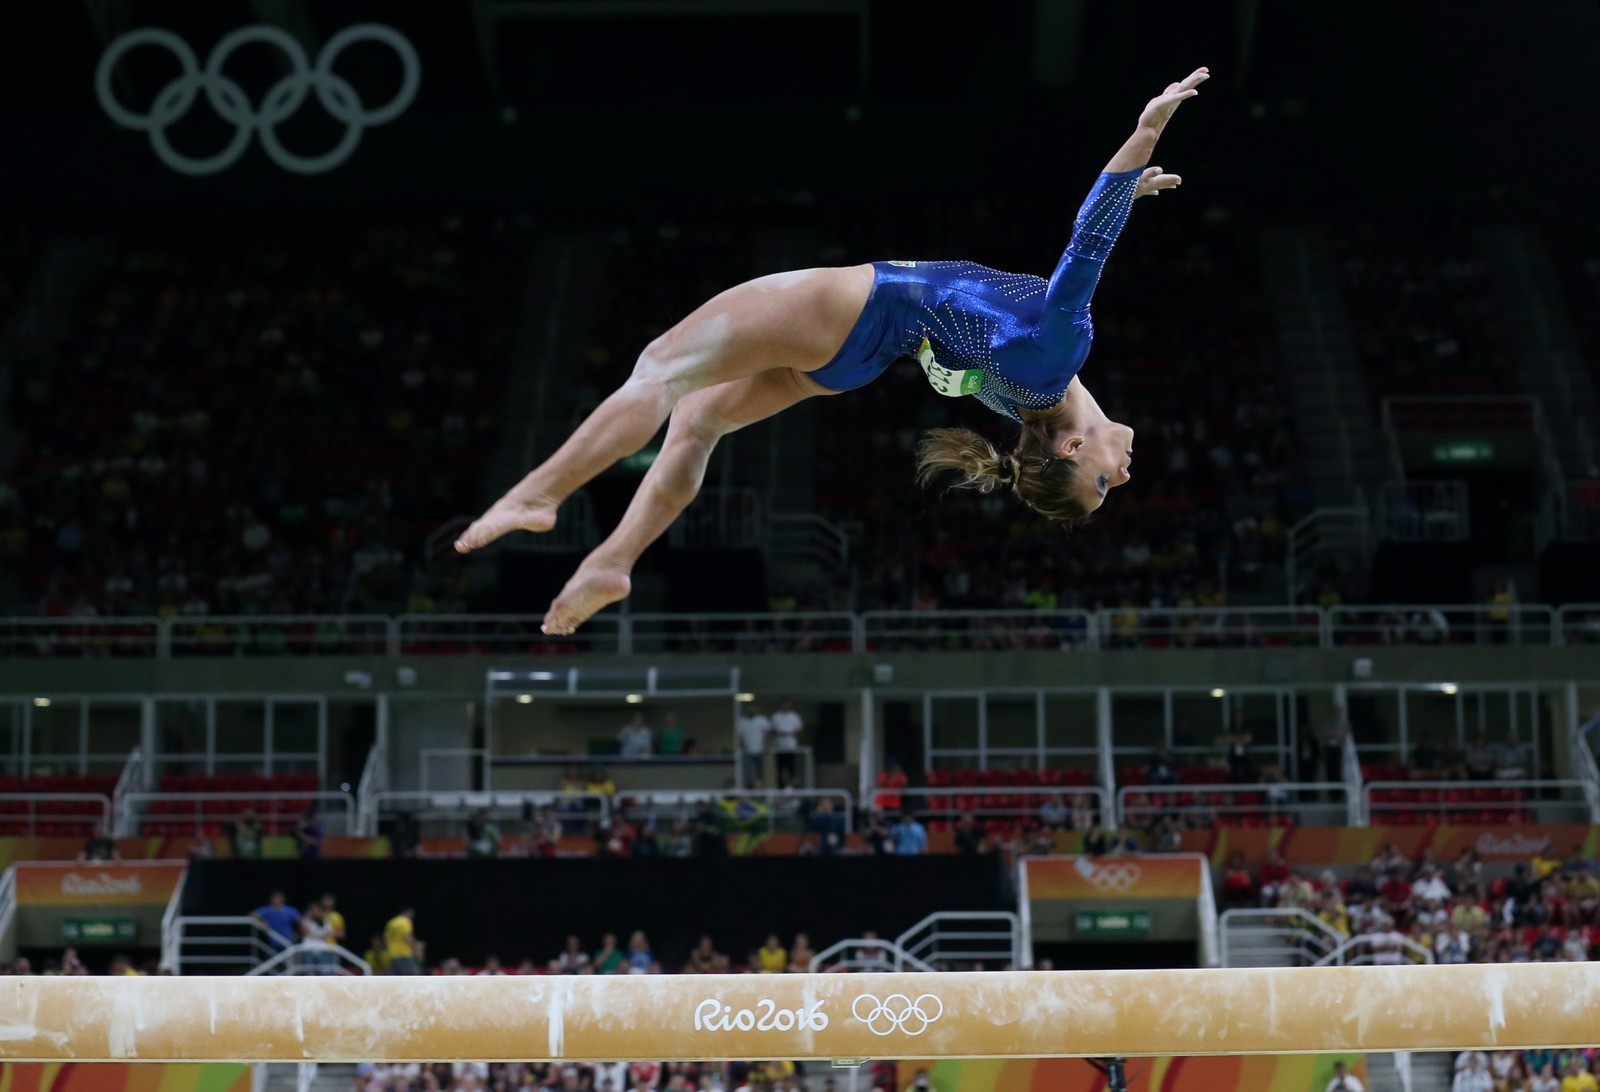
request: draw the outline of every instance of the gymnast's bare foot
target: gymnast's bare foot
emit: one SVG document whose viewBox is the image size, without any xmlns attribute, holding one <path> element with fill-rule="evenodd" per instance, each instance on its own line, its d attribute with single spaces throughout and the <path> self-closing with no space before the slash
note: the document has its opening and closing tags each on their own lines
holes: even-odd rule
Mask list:
<svg viewBox="0 0 1600 1092">
<path fill-rule="evenodd" d="M 557 503 L 541 494 L 518 495 L 519 490 L 514 489 L 469 526 L 455 542 L 455 549 L 463 554 L 483 547 L 511 531 L 524 530 L 536 533 L 547 532 L 555 526 L 557 515 Z"/>
<path fill-rule="evenodd" d="M 627 597 L 631 589 L 630 574 L 625 570 L 585 564 L 571 578 L 548 610 L 541 628 L 544 633 L 554 635 L 570 635 L 580 625 L 606 606 Z"/>
</svg>

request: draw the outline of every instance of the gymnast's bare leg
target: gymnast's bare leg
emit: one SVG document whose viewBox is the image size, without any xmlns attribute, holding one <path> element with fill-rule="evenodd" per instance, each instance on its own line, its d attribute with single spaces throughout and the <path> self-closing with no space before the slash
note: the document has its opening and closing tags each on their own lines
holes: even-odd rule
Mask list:
<svg viewBox="0 0 1600 1092">
<path fill-rule="evenodd" d="M 601 608 L 626 597 L 631 589 L 631 569 L 648 546 L 664 533 L 698 493 L 713 449 L 721 436 L 777 413 L 808 397 L 833 393 L 796 369 L 776 369 L 698 391 L 680 400 L 672 411 L 664 448 L 643 479 L 616 530 L 585 559 L 548 610 L 542 628 L 548 634 L 569 634 Z"/>
<path fill-rule="evenodd" d="M 454 545 L 462 553 L 477 549 L 514 530 L 548 531 L 555 525 L 559 504 L 609 465 L 645 447 L 682 398 L 697 391 L 779 369 L 807 372 L 825 366 L 842 347 L 871 293 L 875 279 L 872 265 L 777 273 L 741 284 L 714 297 L 649 345 L 641 355 L 630 378 L 607 398 L 555 453 L 467 528 Z"/>
</svg>

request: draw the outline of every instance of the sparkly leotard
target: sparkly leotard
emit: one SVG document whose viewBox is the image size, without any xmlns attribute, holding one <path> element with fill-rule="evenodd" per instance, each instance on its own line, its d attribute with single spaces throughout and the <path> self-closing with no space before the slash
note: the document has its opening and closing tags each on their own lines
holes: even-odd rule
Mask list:
<svg viewBox="0 0 1600 1092">
<path fill-rule="evenodd" d="M 809 376 L 830 389 L 844 391 L 865 385 L 903 356 L 918 359 L 936 392 L 952 396 L 971 394 L 998 413 L 1020 421 L 1017 409 L 1046 409 L 1056 405 L 1088 354 L 1094 332 L 1088 305 L 1105 261 L 1130 212 L 1141 170 L 1102 174 L 1078 212 L 1071 241 L 1050 279 L 1002 272 L 967 261 L 875 262 L 875 284 L 863 312 L 835 359 Z"/>
</svg>

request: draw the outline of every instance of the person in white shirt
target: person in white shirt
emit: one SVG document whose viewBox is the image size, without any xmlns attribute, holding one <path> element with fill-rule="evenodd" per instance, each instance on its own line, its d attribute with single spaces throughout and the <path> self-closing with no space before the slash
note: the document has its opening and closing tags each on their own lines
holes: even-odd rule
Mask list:
<svg viewBox="0 0 1600 1092">
<path fill-rule="evenodd" d="M 1326 1086 L 1325 1092 L 1364 1092 L 1364 1087 L 1361 1081 L 1349 1073 L 1346 1064 L 1342 1061 L 1335 1061 L 1333 1078 Z"/>
<path fill-rule="evenodd" d="M 768 735 L 772 728 L 771 721 L 752 704 L 744 707 L 736 722 L 736 733 L 739 749 L 743 757 L 746 788 L 759 786 L 763 783 L 764 759 Z"/>
<path fill-rule="evenodd" d="M 1464 964 L 1470 962 L 1472 946 L 1471 937 L 1457 927 L 1452 927 L 1437 934 L 1434 945 L 1437 961 L 1443 964 Z"/>
<path fill-rule="evenodd" d="M 1469 1068 L 1475 1058 L 1487 1069 L 1488 1056 L 1484 1052 L 1468 1050 L 1462 1052 L 1456 1056 L 1454 1063 L 1454 1071 L 1458 1073 Z"/>
<path fill-rule="evenodd" d="M 776 757 L 776 774 L 778 787 L 794 786 L 796 782 L 796 763 L 799 745 L 798 736 L 804 726 L 801 716 L 794 710 L 792 701 L 785 699 L 770 718 L 772 746 Z"/>
<path fill-rule="evenodd" d="M 1467 1066 L 1457 1070 L 1451 1088 L 1451 1092 L 1494 1092 L 1494 1079 L 1484 1063 L 1484 1055 L 1480 1052 L 1470 1052 L 1470 1060 Z"/>
<path fill-rule="evenodd" d="M 1424 878 L 1413 885 L 1413 897 L 1428 900 L 1449 901 L 1452 892 L 1443 877 L 1442 870 L 1435 868 L 1429 871 Z"/>
<path fill-rule="evenodd" d="M 652 731 L 648 725 L 643 712 L 635 712 L 630 722 L 619 730 L 618 737 L 620 745 L 620 754 L 625 757 L 642 757 L 651 755 L 654 749 Z"/>
</svg>

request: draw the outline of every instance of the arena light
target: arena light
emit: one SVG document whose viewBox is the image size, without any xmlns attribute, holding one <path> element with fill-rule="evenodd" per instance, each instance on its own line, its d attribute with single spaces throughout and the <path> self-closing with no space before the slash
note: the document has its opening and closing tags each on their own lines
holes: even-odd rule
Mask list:
<svg viewBox="0 0 1600 1092">
<path fill-rule="evenodd" d="M 530 704 L 533 700 L 532 694 L 518 694 L 515 699 L 518 704 Z"/>
<path fill-rule="evenodd" d="M 736 702 L 747 703 L 755 701 L 755 694 L 747 692 L 742 692 L 735 695 Z"/>
<path fill-rule="evenodd" d="M 1440 685 L 1438 689 L 1442 693 L 1446 695 L 1456 695 L 1459 691 L 1458 685 L 1453 683 L 1446 683 Z"/>
<path fill-rule="evenodd" d="M 51 706 L 51 699 L 47 697 L 36 697 L 33 701 L 34 706 L 40 708 L 46 708 Z"/>
<path fill-rule="evenodd" d="M 1214 698 L 1221 698 L 1225 696 L 1225 690 L 1222 688 L 1213 688 L 1210 692 L 1210 696 Z"/>
<path fill-rule="evenodd" d="M 1593 1043 L 1600 1004 L 1600 962 L 1520 964 L 869 974 L 513 976 L 32 976 L 9 979 L 0 994 L 0 1062 L 115 1061 L 308 1061 L 573 1060 L 1033 1058 L 1574 1048 Z"/>
<path fill-rule="evenodd" d="M 627 694 L 624 701 L 629 704 L 639 704 L 643 703 L 644 699 L 643 695 L 637 694 Z"/>
</svg>

